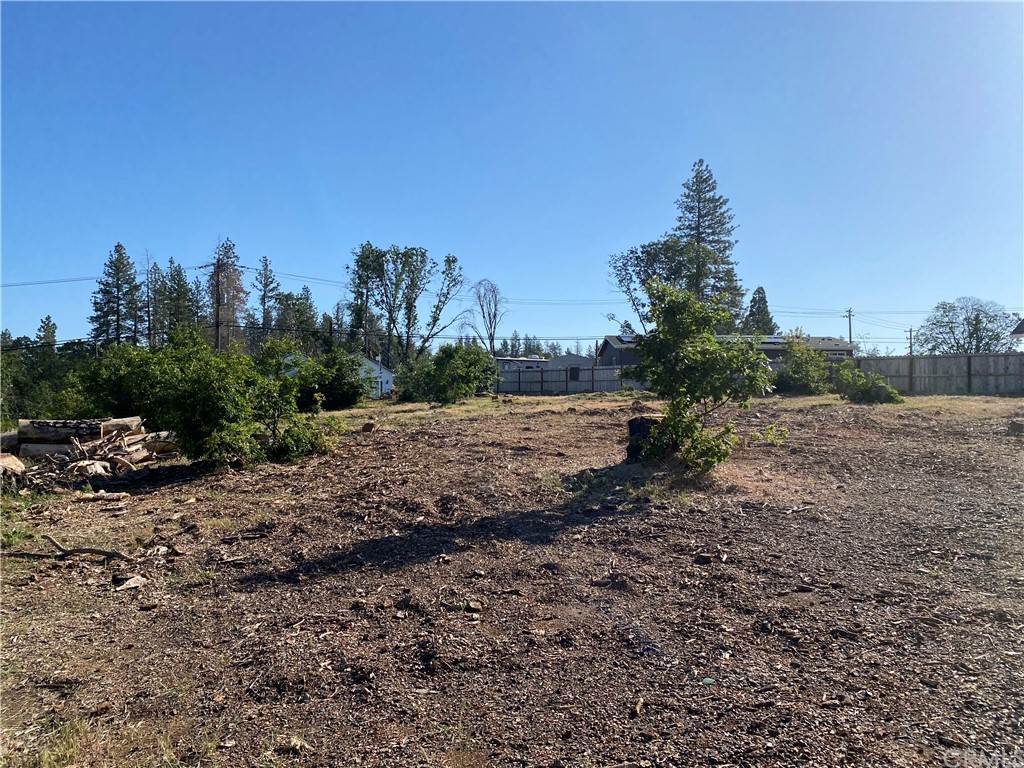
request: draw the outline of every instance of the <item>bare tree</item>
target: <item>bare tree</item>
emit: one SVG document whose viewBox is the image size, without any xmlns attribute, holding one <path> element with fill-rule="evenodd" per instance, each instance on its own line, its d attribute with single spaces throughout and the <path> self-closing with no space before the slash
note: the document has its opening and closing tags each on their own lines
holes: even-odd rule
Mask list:
<svg viewBox="0 0 1024 768">
<path fill-rule="evenodd" d="M 501 321 L 507 313 L 507 303 L 497 286 L 491 281 L 486 278 L 476 283 L 472 289 L 474 299 L 476 304 L 469 319 L 464 323 L 464 327 L 472 330 L 484 347 L 488 350 L 492 357 L 496 356 L 496 347 L 495 343 L 497 331 Z"/>
</svg>

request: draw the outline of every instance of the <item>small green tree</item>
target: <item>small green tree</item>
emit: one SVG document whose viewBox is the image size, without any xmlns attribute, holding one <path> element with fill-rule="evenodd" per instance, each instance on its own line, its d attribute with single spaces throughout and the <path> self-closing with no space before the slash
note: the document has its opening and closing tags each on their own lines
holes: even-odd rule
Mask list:
<svg viewBox="0 0 1024 768">
<path fill-rule="evenodd" d="M 736 440 L 736 431 L 733 424 L 711 425 L 711 416 L 729 403 L 746 409 L 751 398 L 770 390 L 770 371 L 766 357 L 758 351 L 754 339 L 718 339 L 714 331 L 731 317 L 729 310 L 715 301 L 703 303 L 695 294 L 653 280 L 646 288 L 654 330 L 639 339 L 636 346 L 641 363 L 625 375 L 650 382 L 655 392 L 670 401 L 664 420 L 653 428 L 650 441 L 643 452 L 646 457 L 653 458 L 675 452 L 690 470 L 703 474 L 727 459 Z"/>
<path fill-rule="evenodd" d="M 857 403 L 900 403 L 904 400 L 897 390 L 888 385 L 883 377 L 878 374 L 859 370 L 853 360 L 848 360 L 836 367 L 836 390 L 842 399 Z"/>
<path fill-rule="evenodd" d="M 397 383 L 403 400 L 450 404 L 472 396 L 478 391 L 486 388 L 493 383 L 495 375 L 494 361 L 484 349 L 475 345 L 467 346 L 443 345 L 433 357 L 424 355 L 400 371 Z"/>
<path fill-rule="evenodd" d="M 354 354 L 342 348 L 334 348 L 320 362 L 327 374 L 320 387 L 323 398 L 322 407 L 327 410 L 339 410 L 349 408 L 370 396 L 373 388 L 373 380 L 363 374 L 362 356 Z"/>
<path fill-rule="evenodd" d="M 799 395 L 807 395 L 824 394 L 830 391 L 829 372 L 829 364 L 824 354 L 812 349 L 801 331 L 797 329 L 787 334 L 786 352 L 782 360 L 782 368 L 775 377 L 775 390 L 781 393 Z"/>
</svg>

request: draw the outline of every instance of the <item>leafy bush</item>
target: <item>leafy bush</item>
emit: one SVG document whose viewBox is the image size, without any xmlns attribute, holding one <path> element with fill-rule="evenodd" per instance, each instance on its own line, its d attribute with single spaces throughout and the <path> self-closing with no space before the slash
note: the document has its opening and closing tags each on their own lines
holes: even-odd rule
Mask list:
<svg viewBox="0 0 1024 768">
<path fill-rule="evenodd" d="M 852 360 L 847 360 L 837 367 L 836 374 L 836 389 L 841 398 L 856 403 L 896 403 L 903 402 L 903 397 L 893 388 L 886 383 L 883 377 L 878 374 L 859 370 Z"/>
<path fill-rule="evenodd" d="M 326 443 L 310 435 L 311 424 L 298 415 L 297 397 L 302 378 L 292 370 L 291 347 L 286 343 L 270 343 L 257 361 L 236 351 L 216 352 L 194 331 L 186 331 L 173 336 L 168 345 L 155 351 L 131 347 L 112 347 L 105 350 L 93 374 L 95 400 L 102 412 L 117 415 L 137 414 L 143 416 L 149 428 L 173 430 L 184 456 L 221 463 L 253 463 L 269 456 L 284 458 L 326 450 Z"/>
<path fill-rule="evenodd" d="M 279 460 L 285 460 L 307 455 L 329 453 L 333 446 L 325 430 L 319 426 L 311 416 L 305 418 L 291 420 L 280 435 L 277 441 L 272 444 L 270 451 L 270 457 Z"/>
<path fill-rule="evenodd" d="M 400 399 L 409 401 L 434 402 L 449 404 L 472 396 L 477 392 L 487 388 L 493 383 L 495 376 L 495 366 L 493 358 L 482 348 L 474 346 L 443 345 L 432 357 L 422 356 L 400 372 L 397 383 L 400 389 Z"/>
<path fill-rule="evenodd" d="M 774 386 L 776 391 L 784 394 L 805 395 L 823 394 L 830 391 L 829 374 L 829 364 L 824 354 L 810 348 L 802 336 L 794 333 L 787 337 L 786 351 L 782 361 L 783 368 L 775 375 Z"/>
<path fill-rule="evenodd" d="M 727 459 L 737 438 L 735 427 L 729 423 L 715 427 L 709 423 L 714 412 L 731 403 L 746 409 L 751 398 L 770 389 L 770 370 L 767 360 L 753 340 L 737 338 L 723 340 L 716 338 L 715 330 L 729 319 L 728 311 L 717 303 L 704 304 L 693 294 L 654 280 L 647 287 L 655 330 L 638 340 L 637 349 L 641 364 L 623 374 L 631 378 L 650 381 L 654 391 L 671 401 L 664 419 L 653 427 L 651 436 L 641 454 L 646 458 L 655 458 L 678 452 L 679 458 L 692 471 L 703 474 Z"/>
<path fill-rule="evenodd" d="M 339 410 L 352 407 L 368 397 L 372 393 L 373 381 L 363 374 L 361 356 L 353 354 L 339 347 L 325 356 L 321 363 L 327 373 L 318 390 L 323 394 L 322 407 L 327 410 Z"/>
</svg>

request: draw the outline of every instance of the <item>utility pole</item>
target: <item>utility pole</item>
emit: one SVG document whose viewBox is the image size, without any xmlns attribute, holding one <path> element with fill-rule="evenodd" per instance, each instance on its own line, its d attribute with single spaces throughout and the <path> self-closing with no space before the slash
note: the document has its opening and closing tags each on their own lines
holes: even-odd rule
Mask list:
<svg viewBox="0 0 1024 768">
<path fill-rule="evenodd" d="M 220 351 L 221 347 L 221 335 L 220 331 L 221 323 L 221 314 L 220 310 L 221 304 L 221 257 L 218 251 L 214 265 L 215 284 L 214 313 L 215 349 Z"/>
<path fill-rule="evenodd" d="M 852 344 L 852 319 L 853 313 L 852 308 L 848 308 L 846 312 L 847 317 L 848 321 L 848 337 L 847 339 L 848 343 Z"/>
<path fill-rule="evenodd" d="M 148 348 L 153 349 L 153 308 L 152 293 L 153 289 L 152 280 L 152 270 L 150 262 L 150 255 L 148 249 L 145 250 L 146 270 L 146 294 L 147 316 L 147 326 Z"/>
<path fill-rule="evenodd" d="M 908 332 L 909 334 L 909 355 L 912 357 L 914 353 L 913 350 L 913 327 L 911 327 Z"/>
</svg>

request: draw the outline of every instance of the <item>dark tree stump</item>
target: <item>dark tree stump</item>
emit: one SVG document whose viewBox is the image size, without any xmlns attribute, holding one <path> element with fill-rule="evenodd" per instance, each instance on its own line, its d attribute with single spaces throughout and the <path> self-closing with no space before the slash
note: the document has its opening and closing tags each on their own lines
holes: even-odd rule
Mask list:
<svg viewBox="0 0 1024 768">
<path fill-rule="evenodd" d="M 633 417 L 627 422 L 629 438 L 627 449 L 627 462 L 634 462 L 639 461 L 644 447 L 649 440 L 652 428 L 664 418 L 662 415 Z"/>
</svg>

